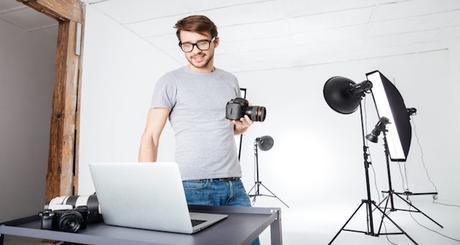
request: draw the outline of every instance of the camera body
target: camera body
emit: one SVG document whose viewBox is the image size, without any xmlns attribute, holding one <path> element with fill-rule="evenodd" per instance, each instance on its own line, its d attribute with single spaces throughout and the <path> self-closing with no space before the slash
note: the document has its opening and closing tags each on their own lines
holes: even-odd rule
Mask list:
<svg viewBox="0 0 460 245">
<path fill-rule="evenodd" d="M 39 213 L 41 220 L 41 229 L 69 232 L 74 233 L 86 228 L 87 224 L 92 223 L 102 222 L 102 217 L 96 194 L 91 195 L 69 196 L 62 196 L 54 198 L 45 206 L 43 211 Z"/>
<path fill-rule="evenodd" d="M 265 120 L 266 114 L 266 108 L 262 106 L 249 106 L 249 102 L 246 99 L 238 97 L 237 98 L 230 100 L 226 105 L 226 118 L 232 120 L 238 120 L 246 115 L 253 121 L 258 121 L 262 122 Z"/>
<path fill-rule="evenodd" d="M 75 233 L 81 230 L 86 228 L 87 225 L 88 215 L 89 214 L 87 206 L 79 206 L 73 209 L 70 205 L 61 205 L 63 206 L 70 206 L 71 209 L 57 209 L 54 210 L 50 209 L 46 209 L 39 213 L 41 220 L 41 229 L 58 231 L 69 232 Z M 66 208 L 70 208 L 68 207 L 63 207 Z"/>
</svg>

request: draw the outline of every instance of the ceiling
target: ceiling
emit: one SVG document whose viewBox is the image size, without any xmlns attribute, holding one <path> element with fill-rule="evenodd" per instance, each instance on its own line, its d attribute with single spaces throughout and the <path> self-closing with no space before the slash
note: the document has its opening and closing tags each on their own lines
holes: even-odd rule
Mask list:
<svg viewBox="0 0 460 245">
<path fill-rule="evenodd" d="M 40 31 L 52 34 L 55 36 L 57 32 L 57 28 L 58 24 L 56 20 L 41 13 L 15 0 L 0 0 L 0 21 L 6 22 L 19 28 L 25 31 Z"/>
<path fill-rule="evenodd" d="M 196 0 L 192 1 L 180 0 L 157 1 L 147 0 L 82 0 L 87 4 L 97 9 L 154 47 L 166 53 L 179 64 L 183 64 L 183 57 L 178 47 L 173 26 L 177 20 L 191 14 L 205 14 L 217 24 L 221 43 L 217 51 L 216 65 L 235 72 L 274 69 L 371 59 L 415 53 L 436 51 L 446 49 L 448 40 L 460 39 L 460 0 L 279 0 Z M 13 0 L 0 0 L 0 19 L 13 24 L 28 31 L 52 28 L 56 26 L 55 21 L 34 11 Z"/>
<path fill-rule="evenodd" d="M 84 0 L 155 47 L 161 49 L 182 64 L 184 59 L 178 48 L 173 26 L 177 20 L 191 14 L 205 14 L 217 24 L 222 45 L 218 48 L 216 61 L 217 65 L 233 71 L 243 71 L 286 68 L 358 60 L 420 52 L 428 52 L 447 48 L 445 40 L 460 39 L 460 0 L 283 0 L 197 0 L 193 1 L 177 0 L 160 1 L 142 0 Z"/>
</svg>

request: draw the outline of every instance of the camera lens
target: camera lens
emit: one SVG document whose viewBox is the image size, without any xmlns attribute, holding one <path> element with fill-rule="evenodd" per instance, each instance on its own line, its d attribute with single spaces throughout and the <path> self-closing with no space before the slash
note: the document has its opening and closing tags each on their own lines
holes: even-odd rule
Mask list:
<svg viewBox="0 0 460 245">
<path fill-rule="evenodd" d="M 61 216 L 59 220 L 59 230 L 62 231 L 66 232 L 70 232 L 77 233 L 81 226 L 83 221 L 83 217 L 82 216 L 79 212 L 75 211 L 68 211 L 61 215 Z"/>
<path fill-rule="evenodd" d="M 252 121 L 258 121 L 262 122 L 265 120 L 266 114 L 266 108 L 262 106 L 249 106 L 246 112 L 246 115 L 248 115 Z"/>
</svg>

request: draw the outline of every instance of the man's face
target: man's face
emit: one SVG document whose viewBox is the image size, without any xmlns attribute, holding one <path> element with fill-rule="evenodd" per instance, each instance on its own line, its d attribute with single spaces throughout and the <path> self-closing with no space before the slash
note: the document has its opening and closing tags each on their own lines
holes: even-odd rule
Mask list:
<svg viewBox="0 0 460 245">
<path fill-rule="evenodd" d="M 212 63 L 214 55 L 214 49 L 218 46 L 219 40 L 216 36 L 209 44 L 209 49 L 203 51 L 198 48 L 197 45 L 193 46 L 193 50 L 190 52 L 184 52 L 185 57 L 192 66 L 196 68 L 207 68 L 208 66 L 212 66 Z M 180 34 L 181 43 L 195 44 L 200 41 L 207 40 L 211 40 L 211 34 L 205 35 L 199 33 L 186 31 L 181 31 Z"/>
</svg>

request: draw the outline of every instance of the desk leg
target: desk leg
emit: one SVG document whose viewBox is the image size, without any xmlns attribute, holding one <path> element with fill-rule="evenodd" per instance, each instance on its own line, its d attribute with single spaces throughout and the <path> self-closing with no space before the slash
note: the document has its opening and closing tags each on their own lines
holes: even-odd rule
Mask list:
<svg viewBox="0 0 460 245">
<path fill-rule="evenodd" d="M 3 245 L 4 243 L 4 239 L 5 235 L 4 234 L 0 234 L 0 245 Z"/>
<path fill-rule="evenodd" d="M 274 245 L 282 245 L 282 238 L 281 219 L 281 215 L 279 210 L 278 212 L 278 216 L 276 220 L 270 225 L 271 237 L 271 244 Z"/>
</svg>

